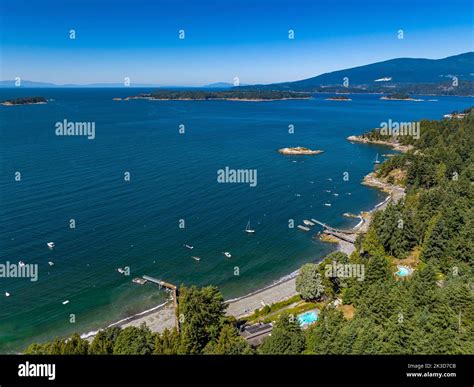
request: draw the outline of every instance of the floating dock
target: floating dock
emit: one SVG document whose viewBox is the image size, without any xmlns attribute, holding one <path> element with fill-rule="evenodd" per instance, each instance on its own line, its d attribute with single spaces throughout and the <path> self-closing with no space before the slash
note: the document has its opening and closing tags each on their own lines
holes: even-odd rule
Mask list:
<svg viewBox="0 0 474 387">
<path fill-rule="evenodd" d="M 142 278 L 135 278 L 131 281 L 134 283 L 138 283 L 137 284 L 143 285 L 147 283 L 147 280 Z"/>
<path fill-rule="evenodd" d="M 309 231 L 311 230 L 307 227 L 300 225 L 297 226 L 297 227 L 302 230 L 305 231 Z"/>
</svg>

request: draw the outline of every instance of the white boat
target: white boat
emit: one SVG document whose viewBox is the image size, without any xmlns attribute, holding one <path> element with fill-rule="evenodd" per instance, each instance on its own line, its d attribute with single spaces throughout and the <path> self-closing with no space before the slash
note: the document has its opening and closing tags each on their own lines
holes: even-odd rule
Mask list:
<svg viewBox="0 0 474 387">
<path fill-rule="evenodd" d="M 340 195 L 337 193 L 332 194 L 337 197 L 338 196 Z"/>
<path fill-rule="evenodd" d="M 298 225 L 297 227 L 302 230 L 305 231 L 310 231 L 310 228 L 306 227 L 307 226 Z"/>
<path fill-rule="evenodd" d="M 54 264 L 54 262 L 50 261 L 48 262 L 49 266 L 53 266 Z"/>
<path fill-rule="evenodd" d="M 223 252 L 223 253 L 227 258 L 231 258 L 231 256 L 230 252 Z"/>
<path fill-rule="evenodd" d="M 50 249 L 53 249 L 55 247 L 55 243 L 53 242 L 48 242 L 47 245 Z"/>
<path fill-rule="evenodd" d="M 125 272 L 126 271 L 122 268 L 118 268 L 117 270 L 120 274 L 124 274 Z"/>
<path fill-rule="evenodd" d="M 193 249 L 194 247 L 194 246 L 186 244 L 184 244 L 184 248 L 185 247 L 189 249 Z"/>
<path fill-rule="evenodd" d="M 5 292 L 5 296 L 8 297 L 10 297 L 10 293 L 9 292 Z"/>
<path fill-rule="evenodd" d="M 64 305 L 65 305 L 69 303 L 71 301 L 68 300 L 66 300 L 61 303 Z"/>
<path fill-rule="evenodd" d="M 312 222 L 308 220 L 303 220 L 303 223 L 307 226 L 313 226 L 316 225 Z"/>
<path fill-rule="evenodd" d="M 324 203 L 325 206 L 330 207 L 331 205 L 331 203 Z"/>
<path fill-rule="evenodd" d="M 244 231 L 249 234 L 251 234 L 255 233 L 255 230 L 250 228 L 250 222 L 249 220 Z"/>
<path fill-rule="evenodd" d="M 197 261 L 200 261 L 201 259 L 201 258 L 196 256 L 192 256 L 193 259 Z"/>
<path fill-rule="evenodd" d="M 331 190 L 325 190 L 325 192 L 330 193 L 331 193 Z"/>
<path fill-rule="evenodd" d="M 25 265 L 25 263 L 24 262 L 20 260 L 18 264 L 20 268 L 21 267 L 24 267 Z"/>
</svg>

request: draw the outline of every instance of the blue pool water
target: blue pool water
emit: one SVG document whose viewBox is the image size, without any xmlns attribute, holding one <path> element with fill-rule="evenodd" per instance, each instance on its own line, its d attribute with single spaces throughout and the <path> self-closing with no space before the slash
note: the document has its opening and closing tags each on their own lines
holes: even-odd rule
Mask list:
<svg viewBox="0 0 474 387">
<path fill-rule="evenodd" d="M 309 311 L 298 316 L 298 320 L 300 324 L 300 326 L 306 326 L 312 324 L 318 320 L 318 315 L 316 311 Z"/>
<path fill-rule="evenodd" d="M 396 273 L 398 276 L 403 277 L 407 276 L 411 274 L 411 271 L 406 267 L 402 266 L 398 266 L 398 270 L 399 269 Z"/>
</svg>

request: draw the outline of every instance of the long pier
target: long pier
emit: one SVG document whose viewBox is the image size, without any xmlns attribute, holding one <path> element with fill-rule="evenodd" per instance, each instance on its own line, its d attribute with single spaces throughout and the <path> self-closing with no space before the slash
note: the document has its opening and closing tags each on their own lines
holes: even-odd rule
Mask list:
<svg viewBox="0 0 474 387">
<path fill-rule="evenodd" d="M 152 282 L 161 286 L 161 287 L 165 287 L 173 291 L 177 289 L 178 288 L 174 285 L 165 281 L 157 279 L 153 277 L 147 275 L 143 275 L 142 278 L 147 281 Z"/>
<path fill-rule="evenodd" d="M 321 226 L 327 231 L 332 234 L 336 233 L 337 234 L 341 234 L 352 235 L 357 234 L 360 232 L 357 230 L 352 229 L 350 230 L 338 229 L 330 226 L 324 223 L 312 218 L 311 221 Z"/>
<path fill-rule="evenodd" d="M 177 286 L 167 282 L 147 275 L 142 275 L 143 280 L 151 282 L 160 286 L 160 288 L 164 287 L 170 290 L 171 290 L 174 304 L 175 312 L 179 311 L 178 310 L 178 290 Z M 176 316 L 175 318 L 177 331 L 179 332 L 179 318 Z"/>
</svg>

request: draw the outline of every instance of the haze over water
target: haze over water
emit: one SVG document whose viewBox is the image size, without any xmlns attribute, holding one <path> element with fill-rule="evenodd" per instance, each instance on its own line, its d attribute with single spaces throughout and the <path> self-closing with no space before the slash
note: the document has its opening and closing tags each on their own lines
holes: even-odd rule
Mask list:
<svg viewBox="0 0 474 387">
<path fill-rule="evenodd" d="M 308 233 L 287 227 L 290 218 L 300 225 L 303 219 L 315 218 L 340 227 L 353 226 L 358 220 L 343 218 L 342 213 L 368 210 L 384 199 L 384 194 L 360 184 L 363 176 L 372 170 L 375 156 L 393 152 L 387 148 L 349 143 L 345 138 L 379 126 L 381 121 L 415 121 L 423 118 L 438 119 L 444 114 L 471 106 L 473 99 L 456 97 L 423 97 L 423 102 L 381 101 L 378 95 L 351 95 L 352 102 L 324 101 L 327 96 L 319 95 L 313 99 L 264 102 L 203 101 L 111 101 L 115 97 L 125 97 L 149 90 L 124 89 L 2 89 L 1 100 L 22 96 L 39 95 L 54 100 L 45 105 L 0 107 L 2 145 L 0 263 L 22 261 L 39 264 L 39 280 L 0 278 L 0 352 L 19 351 L 29 343 L 75 332 L 87 332 L 163 302 L 165 295 L 152 285 L 139 286 L 130 279 L 147 274 L 176 284 L 217 285 L 226 298 L 237 297 L 267 285 L 299 268 L 303 263 L 319 260 L 335 247 L 310 238 L 318 229 Z M 54 123 L 65 120 L 95 122 L 96 137 L 93 141 L 83 137 L 57 137 Z M 237 169 L 257 169 L 257 186 L 253 188 L 246 184 L 217 184 L 217 170 L 227 167 Z M 289 146 L 302 146 L 325 151 L 321 155 L 290 157 L 279 155 L 276 149 Z M 115 269 L 127 266 L 132 270 L 129 278 L 119 274 Z M 256 233 L 248 236 L 243 231 L 249 219 Z M 45 244 L 51 240 L 57 244 L 52 252 Z M 21 183 L 14 180 L 15 171 L 21 172 Z M 69 229 L 70 218 L 76 221 L 76 229 Z M 185 220 L 185 230 L 178 227 L 180 218 Z M 232 258 L 224 258 L 222 251 L 231 251 Z M 178 134 L 180 124 L 185 126 L 186 134 Z M 288 134 L 288 125 L 294 125 L 295 134 Z M 131 181 L 124 181 L 124 172 L 130 172 Z M 343 172 L 349 172 L 349 181 L 343 181 Z M 69 323 L 71 313 L 75 315 L 76 324 Z M 194 245 L 193 251 L 182 246 L 186 243 Z M 191 255 L 202 257 L 200 262 L 193 261 Z M 7 290 L 12 297 L 3 297 Z"/>
</svg>

